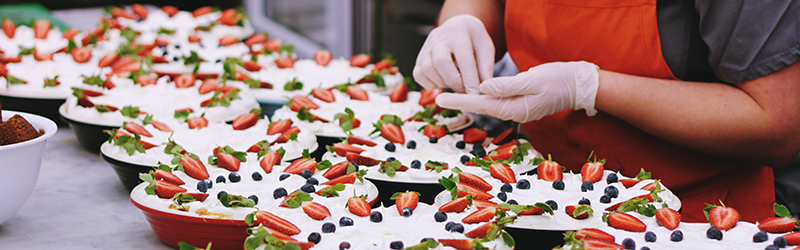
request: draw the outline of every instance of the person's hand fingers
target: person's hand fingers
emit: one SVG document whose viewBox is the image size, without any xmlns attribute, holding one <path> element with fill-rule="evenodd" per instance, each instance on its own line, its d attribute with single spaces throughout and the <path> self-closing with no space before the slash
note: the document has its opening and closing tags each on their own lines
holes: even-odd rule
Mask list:
<svg viewBox="0 0 800 250">
<path fill-rule="evenodd" d="M 479 76 L 480 82 L 493 78 L 495 59 L 495 47 L 491 38 L 485 30 L 471 30 L 470 34 L 474 53 L 477 64 L 477 69 Z"/>
<path fill-rule="evenodd" d="M 492 78 L 482 82 L 480 85 L 480 89 L 481 93 L 492 96 L 497 97 L 507 97 L 523 95 L 528 93 L 522 93 L 521 87 L 516 84 L 518 76 L 508 76 L 504 77 L 500 77 Z"/>
<path fill-rule="evenodd" d="M 460 72 L 463 85 L 457 89 L 455 85 L 450 87 L 455 91 L 460 93 L 475 94 L 480 94 L 479 85 L 480 83 L 479 74 L 476 63 L 475 53 L 472 44 L 457 44 L 453 54 L 457 63 Z"/>
<path fill-rule="evenodd" d="M 434 46 L 432 52 L 431 51 L 434 69 L 442 79 L 444 81 L 436 84 L 445 86 L 452 89 L 457 92 L 463 93 L 464 91 L 461 75 L 456 67 L 452 52 L 452 48 L 444 46 Z"/>
<path fill-rule="evenodd" d="M 443 93 L 436 97 L 436 103 L 441 107 L 494 116 L 500 119 L 507 120 L 524 121 L 527 117 L 527 110 L 524 101 L 521 97 L 496 97 L 485 95 L 473 95 L 463 94 Z"/>
<path fill-rule="evenodd" d="M 430 78 L 426 76 L 427 72 L 432 70 L 432 63 L 430 60 L 429 52 L 422 50 L 418 56 L 416 65 L 413 70 L 413 74 L 414 80 L 418 83 L 424 88 L 428 89 L 432 89 L 437 88 L 434 82 Z"/>
</svg>

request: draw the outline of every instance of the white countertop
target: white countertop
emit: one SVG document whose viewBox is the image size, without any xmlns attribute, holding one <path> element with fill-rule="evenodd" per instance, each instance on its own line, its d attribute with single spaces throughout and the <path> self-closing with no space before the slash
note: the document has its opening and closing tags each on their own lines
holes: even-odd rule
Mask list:
<svg viewBox="0 0 800 250">
<path fill-rule="evenodd" d="M 81 147 L 75 135 L 70 127 L 59 127 L 58 133 L 47 141 L 39 179 L 31 196 L 17 214 L 0 226 L 0 249 L 146 249 L 153 250 L 173 248 L 163 243 L 154 233 L 142 212 L 131 203 L 129 194 L 124 188 L 111 166 L 97 154 L 91 153 Z M 14 176 L 1 176 L 0 181 L 9 181 Z"/>
</svg>

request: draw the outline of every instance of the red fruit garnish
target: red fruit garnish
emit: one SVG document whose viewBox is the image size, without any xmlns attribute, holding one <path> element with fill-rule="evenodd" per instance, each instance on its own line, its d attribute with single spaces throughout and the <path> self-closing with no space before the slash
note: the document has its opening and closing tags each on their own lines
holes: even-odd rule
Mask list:
<svg viewBox="0 0 800 250">
<path fill-rule="evenodd" d="M 207 127 L 208 123 L 208 120 L 203 116 L 201 116 L 199 117 L 187 119 L 187 122 L 190 129 L 201 129 Z"/>
<path fill-rule="evenodd" d="M 357 86 L 348 86 L 346 89 L 347 94 L 349 95 L 351 99 L 363 101 L 367 101 L 369 100 L 369 96 L 367 92 L 363 89 Z"/>
<path fill-rule="evenodd" d="M 16 27 L 15 23 L 8 19 L 4 19 L 2 23 L 2 28 L 4 32 L 8 38 L 14 38 L 16 29 Z"/>
<path fill-rule="evenodd" d="M 111 15 L 115 18 L 125 18 L 135 20 L 138 18 L 131 13 L 126 11 L 125 9 L 117 7 L 118 8 L 113 8 L 111 11 Z"/>
<path fill-rule="evenodd" d="M 230 154 L 226 153 L 219 153 L 218 155 L 217 164 L 219 167 L 227 169 L 227 170 L 235 172 L 238 171 L 241 163 L 241 161 L 235 157 Z"/>
<path fill-rule="evenodd" d="M 447 133 L 447 129 L 443 126 L 432 124 L 427 124 L 423 129 L 423 134 L 429 138 L 435 137 L 439 138 L 443 138 Z"/>
<path fill-rule="evenodd" d="M 788 217 L 774 217 L 772 218 L 768 218 L 759 222 L 758 225 L 759 230 L 764 231 L 770 233 L 785 233 L 793 231 L 797 225 L 797 221 L 792 218 Z"/>
<path fill-rule="evenodd" d="M 222 46 L 228 46 L 236 43 L 240 41 L 239 40 L 237 37 L 233 36 L 225 36 L 219 39 L 219 45 Z"/>
<path fill-rule="evenodd" d="M 355 183 L 356 180 L 361 180 L 363 183 L 363 177 L 366 173 L 365 169 L 360 171 L 354 172 L 349 173 L 329 180 L 329 181 L 324 182 L 320 185 L 331 185 L 331 186 L 339 183 L 346 184 L 351 184 Z"/>
<path fill-rule="evenodd" d="M 360 137 L 350 135 L 347 139 L 347 143 L 355 145 L 365 145 L 371 147 L 375 146 L 378 144 L 374 142 Z"/>
<path fill-rule="evenodd" d="M 483 143 L 487 136 L 487 132 L 479 128 L 469 128 L 464 131 L 463 136 L 463 141 L 466 143 Z"/>
<path fill-rule="evenodd" d="M 150 124 L 154 127 L 160 131 L 165 132 L 173 132 L 169 126 L 159 121 L 151 121 Z"/>
<path fill-rule="evenodd" d="M 413 210 L 417 207 L 419 200 L 419 193 L 410 191 L 406 191 L 404 192 L 400 192 L 393 194 L 392 198 L 395 202 L 396 208 L 397 206 L 398 213 L 402 215 L 402 209 L 407 207 Z"/>
<path fill-rule="evenodd" d="M 157 78 L 153 77 L 155 76 L 143 75 L 137 76 L 136 83 L 143 87 L 146 86 L 151 85 L 155 85 L 157 82 Z"/>
<path fill-rule="evenodd" d="M 33 24 L 34 36 L 37 39 L 46 39 L 49 31 L 51 30 L 51 24 L 49 21 L 45 20 L 38 20 Z"/>
<path fill-rule="evenodd" d="M 281 57 L 277 59 L 276 58 L 275 63 L 278 68 L 293 68 L 293 67 L 295 60 L 290 57 Z"/>
<path fill-rule="evenodd" d="M 463 212 L 470 206 L 472 202 L 471 197 L 462 197 L 457 199 L 456 199 L 449 202 L 441 206 L 438 210 L 447 213 L 456 212 L 454 213 L 459 213 Z"/>
<path fill-rule="evenodd" d="M 160 180 L 154 180 L 155 185 L 154 190 L 157 196 L 161 198 L 172 198 L 175 194 L 180 193 L 184 193 L 188 190 L 179 186 L 169 182 Z"/>
<path fill-rule="evenodd" d="M 634 186 L 640 182 L 642 180 L 634 179 L 620 179 L 619 182 L 623 184 L 624 187 L 629 188 Z"/>
<path fill-rule="evenodd" d="M 442 244 L 444 246 L 446 246 L 454 248 L 458 250 L 473 250 L 473 239 L 438 239 L 438 242 Z"/>
<path fill-rule="evenodd" d="M 589 181 L 595 183 L 601 180 L 603 176 L 604 170 L 604 164 L 603 166 L 604 161 L 600 161 L 596 162 L 588 162 L 584 164 L 581 170 L 582 182 Z"/>
<path fill-rule="evenodd" d="M 382 60 L 376 63 L 375 63 L 374 67 L 373 72 L 380 72 L 383 70 L 388 70 L 392 65 L 393 64 L 392 59 L 386 58 L 387 59 L 382 59 Z"/>
<path fill-rule="evenodd" d="M 511 184 L 517 183 L 514 171 L 507 165 L 503 163 L 499 163 L 490 164 L 490 172 L 491 176 L 499 180 L 504 183 Z"/>
<path fill-rule="evenodd" d="M 390 141 L 394 143 L 405 144 L 405 140 L 403 131 L 401 129 L 398 125 L 390 123 L 386 123 L 380 126 L 380 128 L 381 136 Z"/>
<path fill-rule="evenodd" d="M 290 109 L 293 111 L 298 112 L 302 107 L 306 107 L 309 110 L 319 109 L 319 106 L 306 96 L 296 95 L 290 101 Z"/>
<path fill-rule="evenodd" d="M 266 41 L 267 41 L 268 37 L 265 33 L 258 33 L 253 35 L 244 41 L 244 44 L 248 46 L 252 46 L 253 45 L 262 43 Z"/>
<path fill-rule="evenodd" d="M 345 154 L 347 160 L 356 164 L 366 166 L 374 166 L 380 164 L 380 161 L 369 157 L 358 155 L 360 154 L 353 153 L 349 153 L 349 152 Z"/>
<path fill-rule="evenodd" d="M 283 44 L 281 39 L 277 38 L 272 38 L 274 39 L 270 39 L 264 43 L 264 48 L 268 50 L 269 51 L 274 52 L 279 51 Z"/>
<path fill-rule="evenodd" d="M 392 92 L 390 95 L 390 101 L 393 102 L 403 102 L 407 100 L 409 91 L 408 86 L 405 82 L 401 82 Z"/>
<path fill-rule="evenodd" d="M 371 208 L 369 204 L 365 199 L 358 197 L 352 197 L 350 198 L 349 198 L 346 205 L 349 211 L 355 215 L 360 217 L 364 217 L 369 216 L 371 212 Z"/>
<path fill-rule="evenodd" d="M 290 222 L 280 217 L 268 212 L 264 210 L 259 210 L 256 214 L 256 219 L 260 224 L 290 236 L 299 234 L 301 231 L 299 228 Z"/>
<path fill-rule="evenodd" d="M 599 229 L 593 228 L 585 228 L 578 230 L 575 234 L 575 238 L 579 240 L 583 239 L 585 237 L 590 237 L 595 239 L 599 239 L 608 241 L 612 242 L 616 241 L 614 236 L 603 231 Z"/>
<path fill-rule="evenodd" d="M 134 123 L 130 122 L 126 122 L 128 123 L 125 123 L 124 128 L 128 131 L 135 134 L 146 137 L 152 137 L 152 134 L 148 131 L 141 125 Z"/>
<path fill-rule="evenodd" d="M 312 95 L 316 98 L 328 103 L 331 103 L 335 101 L 335 97 L 331 91 L 332 90 L 326 89 L 322 89 L 318 88 L 312 90 Z"/>
<path fill-rule="evenodd" d="M 70 53 L 72 56 L 75 62 L 80 63 L 84 63 L 90 60 L 92 56 L 91 51 L 91 49 L 87 48 L 74 48 Z"/>
<path fill-rule="evenodd" d="M 492 144 L 499 145 L 504 144 L 512 140 L 516 139 L 517 135 L 517 131 L 515 126 L 512 126 L 512 127 L 506 130 L 492 140 Z"/>
<path fill-rule="evenodd" d="M 154 179 L 167 181 L 176 185 L 183 185 L 186 183 L 183 181 L 177 176 L 171 172 L 159 169 L 157 169 L 154 174 Z"/>
<path fill-rule="evenodd" d="M 462 219 L 462 222 L 466 224 L 471 224 L 484 222 L 488 222 L 495 218 L 495 216 L 497 209 L 494 207 L 489 206 L 491 207 L 486 207 L 478 210 L 468 215 Z"/>
<path fill-rule="evenodd" d="M 499 205 L 496 203 L 486 200 L 473 200 L 473 204 L 472 204 L 475 208 L 480 209 L 487 207 L 494 207 L 499 208 Z"/>
<path fill-rule="evenodd" d="M 314 58 L 315 62 L 319 65 L 323 66 L 327 66 L 330 62 L 332 59 L 332 54 L 330 51 L 324 50 L 320 50 L 315 53 Z"/>
<path fill-rule="evenodd" d="M 209 175 L 205 166 L 199 159 L 196 159 L 187 154 L 184 154 L 179 158 L 182 165 L 186 174 L 195 179 L 200 180 L 204 180 L 209 178 Z"/>
<path fill-rule="evenodd" d="M 177 77 L 174 81 L 177 88 L 189 88 L 195 85 L 196 77 L 194 74 L 182 74 Z"/>
<path fill-rule="evenodd" d="M 161 9 L 164 12 L 170 17 L 171 17 L 178 13 L 179 11 L 180 10 L 176 7 L 167 5 L 166 6 L 162 6 Z"/>
<path fill-rule="evenodd" d="M 443 93 L 443 89 L 423 89 L 421 90 L 420 91 L 420 98 L 418 103 L 422 106 L 426 106 L 435 102 L 435 98 L 440 94 Z"/>
<path fill-rule="evenodd" d="M 53 54 L 51 53 L 40 53 L 38 52 L 34 54 L 34 59 L 38 61 L 52 61 L 53 59 Z"/>
<path fill-rule="evenodd" d="M 355 67 L 363 67 L 367 66 L 370 62 L 371 61 L 371 57 L 369 55 L 365 54 L 358 54 L 351 57 L 350 62 L 350 66 Z"/>
<path fill-rule="evenodd" d="M 201 94 L 206 94 L 216 90 L 220 85 L 220 84 L 219 80 L 213 79 L 205 79 L 201 85 L 198 89 L 198 93 Z"/>
<path fill-rule="evenodd" d="M 16 57 L 7 56 L 0 54 L 0 64 L 14 63 L 18 63 L 22 60 L 21 56 L 14 56 Z"/>
<path fill-rule="evenodd" d="M 90 108 L 95 106 L 88 98 L 87 96 L 83 96 L 78 99 L 78 104 L 83 107 Z"/>
<path fill-rule="evenodd" d="M 549 160 L 545 160 L 538 165 L 537 170 L 537 175 L 539 179 L 551 182 L 557 180 L 563 180 L 563 174 L 562 167 L 556 162 Z"/>
<path fill-rule="evenodd" d="M 74 39 L 76 35 L 80 33 L 80 30 L 79 30 L 75 28 L 70 28 L 62 33 L 62 37 L 67 40 L 72 40 Z"/>
<path fill-rule="evenodd" d="M 318 203 L 311 201 L 307 202 L 303 202 L 302 207 L 303 211 L 310 217 L 315 220 L 322 220 L 326 218 L 331 216 L 330 212 L 327 207 Z"/>
<path fill-rule="evenodd" d="M 786 234 L 782 236 L 787 242 L 787 245 L 796 246 L 796 245 L 800 245 L 800 232 L 794 232 L 792 233 Z"/>
<path fill-rule="evenodd" d="M 592 212 L 591 208 L 587 205 L 570 205 L 565 207 L 565 210 L 566 214 L 575 219 L 579 219 L 579 220 L 588 218 L 591 214 Z M 581 210 L 576 214 L 574 212 L 579 209 Z"/>
<path fill-rule="evenodd" d="M 680 223 L 681 217 L 680 213 L 670 208 L 667 207 L 656 210 L 655 215 L 658 225 L 664 226 L 666 228 L 670 230 L 674 230 L 678 227 Z"/>
<path fill-rule="evenodd" d="M 213 10 L 213 8 L 209 6 L 204 6 L 202 7 L 195 9 L 197 10 L 192 11 L 192 16 L 195 17 L 201 16 L 212 12 Z"/>
<path fill-rule="evenodd" d="M 149 12 L 145 6 L 141 4 L 133 4 L 131 7 L 133 13 L 140 17 L 142 19 L 146 19 L 148 15 Z"/>
<path fill-rule="evenodd" d="M 280 134 L 278 138 L 270 144 L 281 143 L 283 143 L 288 142 L 289 138 L 288 137 L 293 134 L 301 132 L 299 131 L 301 130 L 297 127 L 291 127 Z"/>
<path fill-rule="evenodd" d="M 468 184 L 460 182 L 458 182 L 457 184 L 456 182 L 457 193 L 457 197 L 463 197 L 467 195 L 474 195 L 473 199 L 476 200 L 489 200 L 493 198 L 494 198 L 494 196 L 480 189 Z"/>
<path fill-rule="evenodd" d="M 332 166 L 324 173 L 322 174 L 325 178 L 330 180 L 343 175 L 347 173 L 347 169 L 349 165 L 349 161 L 343 161 Z"/>
<path fill-rule="evenodd" d="M 267 173 L 271 173 L 274 165 L 280 164 L 279 163 L 282 157 L 279 151 L 273 151 L 269 153 L 268 153 L 260 160 L 259 164 L 262 169 Z"/>
<path fill-rule="evenodd" d="M 272 135 L 284 132 L 285 131 L 290 128 L 292 124 L 292 120 L 286 119 L 288 120 L 283 120 L 271 123 L 268 128 L 267 133 L 267 135 Z"/>
<path fill-rule="evenodd" d="M 311 171 L 312 174 L 315 173 L 316 169 L 317 162 L 313 159 L 309 158 L 301 158 L 294 161 L 283 171 L 284 173 L 297 174 L 299 175 L 302 171 L 307 169 L 307 170 Z"/>
<path fill-rule="evenodd" d="M 234 26 L 238 24 L 244 17 L 243 13 L 239 13 L 236 9 L 231 8 L 223 11 L 222 12 L 220 16 L 217 20 L 216 22 L 220 24 L 230 26 Z"/>
<path fill-rule="evenodd" d="M 717 206 L 708 204 L 704 210 L 707 214 L 707 218 L 711 224 L 713 226 L 722 231 L 726 231 L 736 226 L 737 223 L 740 218 L 739 213 L 735 209 L 723 206 Z"/>
<path fill-rule="evenodd" d="M 482 178 L 476 175 L 470 173 L 464 172 L 459 172 L 458 174 L 459 182 L 462 182 L 477 188 L 484 191 L 491 191 L 492 187 L 491 185 Z"/>
<path fill-rule="evenodd" d="M 583 249 L 588 250 L 617 250 L 625 248 L 623 246 L 607 240 L 589 237 L 583 239 Z"/>
<path fill-rule="evenodd" d="M 466 236 L 470 238 L 476 239 L 480 239 L 485 237 L 488 235 L 489 231 L 493 230 L 497 225 L 493 223 L 487 223 L 485 224 L 480 226 L 464 234 Z"/>
<path fill-rule="evenodd" d="M 635 217 L 629 214 L 621 212 L 613 212 L 607 215 L 607 221 L 608 225 L 614 228 L 631 232 L 646 232 L 647 227 L 642 221 Z"/>
<path fill-rule="evenodd" d="M 253 126 L 257 123 L 259 118 L 259 114 L 254 113 L 250 112 L 252 113 L 247 113 L 239 116 L 233 120 L 232 124 L 232 128 L 235 130 L 244 130 L 249 128 Z"/>
<path fill-rule="evenodd" d="M 103 56 L 98 63 L 98 67 L 102 68 L 110 65 L 115 62 L 118 58 L 118 54 L 115 52 L 111 53 L 104 56 Z"/>
<path fill-rule="evenodd" d="M 359 154 L 365 150 L 349 144 L 343 143 L 335 143 L 333 146 L 334 152 L 340 156 L 346 156 L 347 153 L 352 153 Z"/>
</svg>

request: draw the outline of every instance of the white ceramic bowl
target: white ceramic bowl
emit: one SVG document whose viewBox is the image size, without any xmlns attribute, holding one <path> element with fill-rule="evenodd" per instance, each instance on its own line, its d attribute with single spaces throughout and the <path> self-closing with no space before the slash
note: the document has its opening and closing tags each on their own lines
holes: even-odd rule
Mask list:
<svg viewBox="0 0 800 250">
<path fill-rule="evenodd" d="M 2 146 L 0 146 L 0 175 L 8 177 L 8 181 L 4 181 L 0 182 L 0 201 L 2 201 L 2 205 L 0 205 L 0 224 L 12 217 L 23 205 L 27 200 L 31 194 L 37 181 L 40 170 L 46 140 L 54 135 L 57 130 L 56 124 L 51 120 L 41 116 L 27 113 L 2 110 L 2 116 L 6 120 L 17 114 L 22 116 L 38 130 L 43 129 L 45 134 L 34 139 L 18 143 Z"/>
</svg>

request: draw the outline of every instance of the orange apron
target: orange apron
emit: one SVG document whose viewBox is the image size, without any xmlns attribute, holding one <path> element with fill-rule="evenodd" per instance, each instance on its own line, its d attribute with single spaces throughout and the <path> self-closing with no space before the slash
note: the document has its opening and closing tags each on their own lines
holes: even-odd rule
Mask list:
<svg viewBox="0 0 800 250">
<path fill-rule="evenodd" d="M 707 222 L 702 211 L 706 203 L 716 204 L 720 201 L 740 212 L 742 220 L 752 222 L 773 216 L 774 191 L 772 169 L 735 160 L 711 156 L 686 149 L 652 136 L 617 118 L 602 112 L 593 117 L 587 117 L 584 110 L 565 110 L 521 126 L 521 132 L 531 135 L 534 148 L 544 154 L 552 154 L 554 159 L 571 171 L 578 172 L 590 153 L 608 160 L 606 167 L 630 177 L 635 176 L 641 168 L 652 173 L 653 178 L 659 179 L 682 200 L 682 220 L 693 222 Z M 507 0 L 505 11 L 505 31 L 508 50 L 519 69 L 524 70 L 540 64 L 555 61 L 576 61 L 583 60 L 595 63 L 602 69 L 634 75 L 671 79 L 676 79 L 663 58 L 657 25 L 656 0 L 560 0 L 556 1 L 538 0 Z"/>
</svg>

